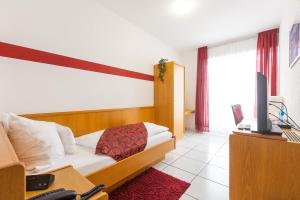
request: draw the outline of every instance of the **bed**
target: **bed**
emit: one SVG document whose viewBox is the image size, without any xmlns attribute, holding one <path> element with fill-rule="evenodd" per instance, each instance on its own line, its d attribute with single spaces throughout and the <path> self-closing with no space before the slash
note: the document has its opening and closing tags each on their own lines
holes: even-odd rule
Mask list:
<svg viewBox="0 0 300 200">
<path fill-rule="evenodd" d="M 167 131 L 149 139 L 145 150 L 120 161 L 116 162 L 110 157 L 102 155 L 94 155 L 93 150 L 83 146 L 78 145 L 78 152 L 74 155 L 67 155 L 54 167 L 57 168 L 66 165 L 71 165 L 95 184 L 99 184 L 102 183 L 106 185 L 106 191 L 111 191 L 121 184 L 137 175 L 163 159 L 164 159 L 166 153 L 174 149 L 175 149 L 175 138 L 173 134 Z M 150 122 L 155 123 L 155 107 L 138 107 L 136 108 L 128 108 L 84 111 L 67 112 L 34 114 L 27 114 L 21 116 L 36 120 L 55 122 L 71 128 L 76 138 L 78 138 L 94 132 L 108 128 L 134 123 L 143 122 Z M 48 168 L 45 172 L 50 170 Z"/>
<path fill-rule="evenodd" d="M 114 159 L 104 154 L 98 155 L 95 154 L 95 148 L 91 148 L 97 146 L 93 144 L 91 145 L 82 145 L 79 141 L 83 139 L 87 140 L 91 140 L 95 138 L 88 139 L 84 134 L 83 136 L 76 138 L 77 143 L 76 148 L 76 153 L 72 154 L 66 154 L 61 158 L 53 165 L 49 168 L 42 169 L 35 173 L 29 173 L 32 174 L 45 173 L 65 166 L 72 165 L 81 175 L 87 176 L 94 173 L 96 171 L 108 167 L 117 163 Z M 173 134 L 168 131 L 166 131 L 147 138 L 147 145 L 145 149 L 146 150 L 156 146 L 171 139 Z M 94 133 L 88 134 L 89 135 L 97 134 L 98 132 L 102 132 L 104 131 L 99 131 Z M 87 144 L 91 144 L 91 141 L 86 141 Z"/>
</svg>

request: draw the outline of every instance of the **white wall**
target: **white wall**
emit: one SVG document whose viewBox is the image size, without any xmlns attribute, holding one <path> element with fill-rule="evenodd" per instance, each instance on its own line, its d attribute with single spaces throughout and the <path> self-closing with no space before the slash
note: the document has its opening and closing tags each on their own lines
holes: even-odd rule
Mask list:
<svg viewBox="0 0 300 200">
<path fill-rule="evenodd" d="M 136 71 L 153 75 L 153 64 L 157 63 L 160 58 L 166 58 L 180 62 L 178 54 L 158 40 L 105 8 L 96 0 L 28 0 L 24 1 L 12 0 L 0 0 L 0 41 L 19 45 L 72 57 Z M 22 113 L 32 113 L 91 109 L 147 106 L 153 105 L 153 82 L 90 72 L 35 63 L 5 58 L 0 58 L 0 111 Z"/>
<path fill-rule="evenodd" d="M 300 13 L 300 0 L 287 0 L 290 2 L 285 9 L 285 14 L 283 17 L 280 27 L 280 86 L 280 95 L 284 97 L 290 114 L 300 124 L 300 61 L 297 62 L 293 68 L 289 68 L 289 33 L 291 29 L 293 24 L 300 21 L 300 16 L 297 16 L 298 13 Z"/>
</svg>

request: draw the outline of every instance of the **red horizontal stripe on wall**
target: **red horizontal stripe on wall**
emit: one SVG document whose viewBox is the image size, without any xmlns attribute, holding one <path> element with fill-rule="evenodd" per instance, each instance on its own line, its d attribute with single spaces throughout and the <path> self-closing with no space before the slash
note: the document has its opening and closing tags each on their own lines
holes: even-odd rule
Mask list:
<svg viewBox="0 0 300 200">
<path fill-rule="evenodd" d="M 132 71 L 119 68 L 82 60 L 56 54 L 38 50 L 33 49 L 1 42 L 0 43 L 0 56 L 17 59 L 35 62 L 48 64 L 65 67 L 66 67 L 102 73 L 120 76 L 150 81 L 154 81 L 154 76 L 146 74 Z"/>
</svg>

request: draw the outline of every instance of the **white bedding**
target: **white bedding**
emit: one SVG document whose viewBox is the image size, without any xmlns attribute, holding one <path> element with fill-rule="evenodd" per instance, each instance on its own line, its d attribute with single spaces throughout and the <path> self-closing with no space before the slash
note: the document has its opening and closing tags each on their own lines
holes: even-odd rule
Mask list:
<svg viewBox="0 0 300 200">
<path fill-rule="evenodd" d="M 110 157 L 105 155 L 95 155 L 95 147 L 92 148 L 90 145 L 86 146 L 79 145 L 76 137 L 77 147 L 77 152 L 74 154 L 66 155 L 53 165 L 49 168 L 39 171 L 39 173 L 44 173 L 48 171 L 62 167 L 62 166 L 71 165 L 80 172 L 84 176 L 103 168 L 116 163 L 116 161 Z M 153 136 L 148 137 L 146 149 L 147 149 L 168 140 L 172 137 L 171 133 L 167 131 L 160 133 Z M 96 142 L 89 139 L 91 134 L 95 135 L 95 132 L 87 135 L 80 137 L 81 139 L 85 137 L 94 144 Z M 97 138 L 96 143 L 97 144 L 99 137 Z"/>
</svg>

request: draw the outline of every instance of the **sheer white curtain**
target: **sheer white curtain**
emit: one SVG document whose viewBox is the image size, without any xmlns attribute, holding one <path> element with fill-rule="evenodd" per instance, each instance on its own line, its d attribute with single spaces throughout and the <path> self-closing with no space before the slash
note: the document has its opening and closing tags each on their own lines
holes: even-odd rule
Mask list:
<svg viewBox="0 0 300 200">
<path fill-rule="evenodd" d="M 254 114 L 255 90 L 256 54 L 256 49 L 257 37 L 237 42 L 227 44 L 216 47 L 210 48 L 208 52 L 209 59 L 208 60 L 209 86 L 210 131 L 231 131 L 235 126 L 234 120 L 231 108 L 231 105 L 236 104 L 241 104 L 243 112 L 245 118 L 252 119 Z"/>
</svg>

